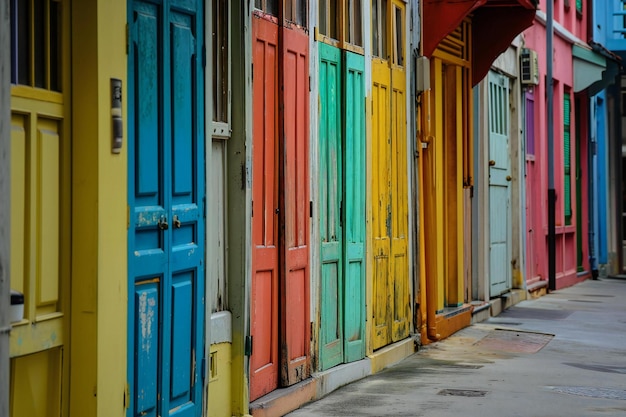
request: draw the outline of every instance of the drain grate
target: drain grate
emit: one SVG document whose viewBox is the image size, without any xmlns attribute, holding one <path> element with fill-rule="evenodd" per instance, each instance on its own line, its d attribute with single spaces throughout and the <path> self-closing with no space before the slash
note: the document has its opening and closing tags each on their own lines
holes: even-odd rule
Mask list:
<svg viewBox="0 0 626 417">
<path fill-rule="evenodd" d="M 551 386 L 553 387 L 546 387 L 557 392 L 587 397 L 620 400 L 626 400 L 626 390 L 621 390 L 617 389 L 593 387 L 575 386 Z"/>
<path fill-rule="evenodd" d="M 514 306 L 502 312 L 498 317 L 505 319 L 521 319 L 519 318 L 527 319 L 550 320 L 557 320 L 564 319 L 571 315 L 573 311 L 553 309 L 531 308 Z"/>
<path fill-rule="evenodd" d="M 439 391 L 437 395 L 450 396 L 476 397 L 484 397 L 487 393 L 487 391 L 474 390 L 460 389 L 444 389 Z"/>
<path fill-rule="evenodd" d="M 550 334 L 518 331 L 501 329 L 494 329 L 476 344 L 484 349 L 503 351 L 514 353 L 536 353 L 546 345 L 554 336 Z"/>
</svg>

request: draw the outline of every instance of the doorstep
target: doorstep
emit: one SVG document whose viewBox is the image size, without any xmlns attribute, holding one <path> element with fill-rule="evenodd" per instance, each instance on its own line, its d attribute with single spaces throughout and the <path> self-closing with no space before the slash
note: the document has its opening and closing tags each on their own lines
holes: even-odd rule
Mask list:
<svg viewBox="0 0 626 417">
<path fill-rule="evenodd" d="M 298 383 L 289 387 L 277 389 L 250 403 L 250 414 L 254 417 L 280 417 L 290 412 L 315 399 L 316 391 L 316 385 L 314 377 Z"/>
<path fill-rule="evenodd" d="M 390 345 L 377 350 L 368 356 L 371 361 L 371 373 L 374 374 L 393 364 L 397 363 L 416 352 L 416 344 L 413 338 L 409 337 L 409 338 L 396 342 Z"/>
</svg>

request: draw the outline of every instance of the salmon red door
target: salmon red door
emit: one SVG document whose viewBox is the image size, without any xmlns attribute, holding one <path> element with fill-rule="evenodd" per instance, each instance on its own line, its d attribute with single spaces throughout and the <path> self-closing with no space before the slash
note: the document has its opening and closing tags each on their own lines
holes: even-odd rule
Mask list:
<svg viewBox="0 0 626 417">
<path fill-rule="evenodd" d="M 282 94 L 281 101 L 283 112 L 281 121 L 283 130 L 281 155 L 283 159 L 282 188 L 284 244 L 283 250 L 285 262 L 283 279 L 281 281 L 281 326 L 282 356 L 281 361 L 282 379 L 283 385 L 291 385 L 308 377 L 310 357 L 309 280 L 309 177 L 308 169 L 309 147 L 309 86 L 308 37 L 306 33 L 297 28 L 288 28 L 284 27 L 280 29 L 282 38 Z"/>
<path fill-rule="evenodd" d="M 279 371 L 278 330 L 279 258 L 278 249 L 279 245 L 278 224 L 279 215 L 278 180 L 278 25 L 267 20 L 253 17 L 253 112 L 254 116 L 253 141 L 253 207 L 252 230 L 253 249 L 252 254 L 251 329 L 253 349 L 250 361 L 250 397 L 252 401 L 277 388 Z"/>
<path fill-rule="evenodd" d="M 128 416 L 166 416 L 189 417 L 202 415 L 202 368 L 204 348 L 204 216 L 203 211 L 204 189 L 204 109 L 202 53 L 203 43 L 203 16 L 202 1 L 164 1 L 158 4 L 140 1 L 129 1 L 129 68 L 128 105 L 129 217 L 129 346 L 128 369 L 131 393 Z"/>
</svg>

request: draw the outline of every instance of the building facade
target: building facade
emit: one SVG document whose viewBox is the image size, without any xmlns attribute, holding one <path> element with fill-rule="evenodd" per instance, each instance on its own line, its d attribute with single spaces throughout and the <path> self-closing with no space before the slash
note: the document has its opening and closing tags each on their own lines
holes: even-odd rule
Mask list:
<svg viewBox="0 0 626 417">
<path fill-rule="evenodd" d="M 10 416 L 201 416 L 282 415 L 345 384 L 381 370 L 416 351 L 416 346 L 437 341 L 493 313 L 547 280 L 545 15 L 533 0 L 418 1 L 300 0 L 213 1 L 189 0 L 127 1 L 11 0 L 11 52 L 11 128 L 11 288 L 24 295 L 24 318 L 12 323 L 10 342 Z M 610 268 L 614 244 L 601 245 L 612 228 L 599 220 L 616 202 L 614 165 L 603 175 L 601 168 L 611 154 L 602 132 L 611 130 L 611 112 L 601 108 L 614 97 L 589 89 L 598 79 L 581 75 L 589 68 L 607 68 L 606 56 L 587 45 L 589 5 L 583 1 L 581 10 L 555 2 L 555 120 L 557 191 L 557 286 L 567 286 L 591 276 L 594 255 Z M 529 81 L 520 62 L 532 50 L 538 56 L 536 78 Z M 604 207 L 594 205 L 605 189 L 614 191 Z"/>
</svg>

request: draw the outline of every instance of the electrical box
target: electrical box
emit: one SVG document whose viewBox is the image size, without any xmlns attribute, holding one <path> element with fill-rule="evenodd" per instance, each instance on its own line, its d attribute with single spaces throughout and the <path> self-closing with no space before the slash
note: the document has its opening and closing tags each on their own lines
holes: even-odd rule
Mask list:
<svg viewBox="0 0 626 417">
<path fill-rule="evenodd" d="M 526 48 L 522 48 L 520 56 L 520 77 L 522 85 L 539 85 L 539 74 L 538 59 L 537 52 L 533 50 Z"/>
<path fill-rule="evenodd" d="M 416 93 L 420 93 L 426 91 L 430 89 L 430 62 L 428 58 L 423 56 L 418 56 L 415 61 L 416 87 Z"/>
</svg>

